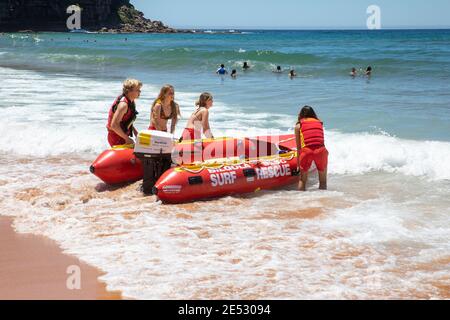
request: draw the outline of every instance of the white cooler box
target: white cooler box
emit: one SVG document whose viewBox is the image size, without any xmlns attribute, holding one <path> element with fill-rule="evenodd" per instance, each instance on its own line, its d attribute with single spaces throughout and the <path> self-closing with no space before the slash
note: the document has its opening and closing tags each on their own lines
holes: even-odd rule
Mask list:
<svg viewBox="0 0 450 320">
<path fill-rule="evenodd" d="M 174 138 L 172 134 L 164 132 L 158 131 L 147 130 L 139 132 L 135 146 L 135 153 L 142 154 L 155 154 L 153 155 L 162 154 L 171 154 L 174 147 Z"/>
</svg>

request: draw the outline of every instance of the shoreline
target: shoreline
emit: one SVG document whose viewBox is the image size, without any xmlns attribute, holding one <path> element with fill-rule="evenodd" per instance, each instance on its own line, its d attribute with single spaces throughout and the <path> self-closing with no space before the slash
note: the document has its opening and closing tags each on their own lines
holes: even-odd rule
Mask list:
<svg viewBox="0 0 450 320">
<path fill-rule="evenodd" d="M 204 34 L 208 35 L 215 34 L 242 34 L 243 32 L 254 31 L 273 31 L 271 30 L 247 30 L 241 29 L 237 30 L 233 29 L 172 29 L 175 30 L 171 32 L 161 31 L 138 32 L 124 31 L 113 31 L 91 30 L 79 29 L 83 32 L 75 32 L 68 30 L 43 30 L 23 29 L 15 30 L 1 30 L 0 34 L 17 33 L 27 34 L 30 33 L 49 33 L 72 34 L 91 34 L 104 35 L 102 34 L 111 35 L 134 35 L 157 34 L 162 34 L 166 35 L 177 34 Z M 283 30 L 272 30 L 275 31 L 285 31 Z M 229 30 L 236 30 L 232 32 Z"/>
<path fill-rule="evenodd" d="M 100 277 L 112 289 L 121 290 L 123 296 L 138 299 L 390 299 L 450 299 L 450 256 L 448 251 L 450 170 L 440 159 L 450 158 L 450 141 L 446 130 L 450 115 L 446 110 L 445 87 L 441 79 L 450 74 L 441 68 L 449 60 L 445 54 L 450 33 L 392 33 L 373 37 L 373 50 L 381 53 L 375 58 L 376 76 L 369 82 L 343 74 L 350 63 L 358 67 L 374 63 L 367 53 L 366 35 L 355 35 L 355 46 L 349 49 L 346 45 L 350 33 L 322 34 L 312 32 L 307 34 L 268 34 L 260 37 L 226 36 L 209 45 L 214 36 L 180 36 L 172 43 L 173 36 L 70 36 L 62 34 L 9 35 L 0 37 L 0 60 L 8 67 L 0 68 L 8 94 L 1 105 L 4 112 L 3 149 L 0 158 L 0 206 L 2 214 L 13 216 L 13 227 L 19 231 L 53 238 L 65 251 L 108 273 Z M 246 137 L 293 132 L 294 119 L 299 108 L 307 102 L 317 109 L 326 126 L 326 144 L 330 151 L 329 191 L 318 191 L 316 173 L 311 176 L 307 192 L 280 190 L 167 206 L 141 194 L 140 182 L 111 188 L 89 173 L 89 165 L 108 147 L 105 140 L 105 115 L 125 75 L 142 80 L 146 85 L 138 105 L 137 129 L 147 129 L 151 103 L 163 83 L 173 83 L 182 115 L 175 133 L 179 136 L 200 92 L 207 90 L 213 93 L 216 103 L 211 123 L 216 136 Z M 226 60 L 226 65 L 239 68 L 245 58 L 254 68 L 236 81 L 214 75 L 216 61 Z M 301 75 L 295 83 L 270 71 L 278 62 L 284 67 L 293 62 Z M 289 50 L 263 50 L 260 41 L 278 43 Z M 435 58 L 424 64 L 423 54 L 429 45 L 436 49 Z M 25 259 L 10 268 L 25 267 L 36 258 L 25 252 Z M 311 40 L 308 52 L 304 52 L 304 37 Z M 403 46 L 405 42 L 417 44 L 417 51 Z M 394 112 L 400 121 L 380 116 Z M 422 124 L 432 121 L 433 130 L 425 130 Z M 61 283 L 67 279 L 65 263 Z M 14 245 L 11 252 L 19 252 L 20 246 Z M 0 247 L 0 261 L 3 257 L 3 241 Z M 29 252 L 34 245 L 25 245 Z"/>
<path fill-rule="evenodd" d="M 19 234 L 12 228 L 13 218 L 1 216 L 0 221 L 0 300 L 119 300 L 123 299 L 121 292 L 111 292 L 106 289 L 106 284 L 97 279 L 104 274 L 98 269 L 82 262 L 77 258 L 63 253 L 61 248 L 52 240 L 45 237 L 31 234 Z M 81 290 L 67 290 L 66 282 L 70 275 L 66 273 L 68 266 L 78 266 L 81 271 Z"/>
</svg>

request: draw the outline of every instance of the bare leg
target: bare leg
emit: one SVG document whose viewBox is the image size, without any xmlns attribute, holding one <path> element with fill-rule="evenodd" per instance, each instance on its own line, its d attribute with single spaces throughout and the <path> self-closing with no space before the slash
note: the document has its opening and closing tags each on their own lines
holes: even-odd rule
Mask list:
<svg viewBox="0 0 450 320">
<path fill-rule="evenodd" d="M 319 189 L 322 190 L 327 190 L 327 169 L 324 170 L 326 171 L 320 172 L 319 170 Z"/>
<path fill-rule="evenodd" d="M 308 173 L 307 172 L 303 173 L 303 171 L 300 176 L 300 180 L 298 188 L 301 191 L 306 191 L 306 186 L 308 175 Z"/>
</svg>

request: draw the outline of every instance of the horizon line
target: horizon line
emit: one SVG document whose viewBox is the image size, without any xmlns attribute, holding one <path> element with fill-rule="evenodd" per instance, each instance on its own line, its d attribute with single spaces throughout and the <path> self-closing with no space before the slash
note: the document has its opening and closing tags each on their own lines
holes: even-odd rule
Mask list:
<svg viewBox="0 0 450 320">
<path fill-rule="evenodd" d="M 450 26 L 431 26 L 427 27 L 411 26 L 392 26 L 384 27 L 380 29 L 372 30 L 365 27 L 300 27 L 247 27 L 213 26 L 199 26 L 195 27 L 191 26 L 172 26 L 173 28 L 178 29 L 206 30 L 246 30 L 266 30 L 273 31 L 271 30 L 290 31 L 298 30 L 300 31 L 305 30 L 314 31 L 325 30 L 323 31 L 330 30 L 343 31 L 350 30 L 365 31 L 363 30 L 372 31 L 395 30 L 446 30 L 450 29 Z"/>
</svg>

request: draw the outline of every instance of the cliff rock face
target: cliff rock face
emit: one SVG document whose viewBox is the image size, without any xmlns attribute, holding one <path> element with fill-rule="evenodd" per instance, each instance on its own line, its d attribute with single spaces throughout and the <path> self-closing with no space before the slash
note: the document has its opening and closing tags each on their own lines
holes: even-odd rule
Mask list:
<svg viewBox="0 0 450 320">
<path fill-rule="evenodd" d="M 77 5 L 82 8 L 81 19 L 81 25 L 82 29 L 94 31 L 98 30 L 114 32 L 176 32 L 176 30 L 167 27 L 162 23 L 158 21 L 152 21 L 145 18 L 142 12 L 138 11 L 131 5 L 129 0 L 0 0 L 0 31 L 17 31 L 22 30 L 45 31 L 67 31 L 66 22 L 70 15 L 66 11 L 70 5 Z"/>
</svg>

